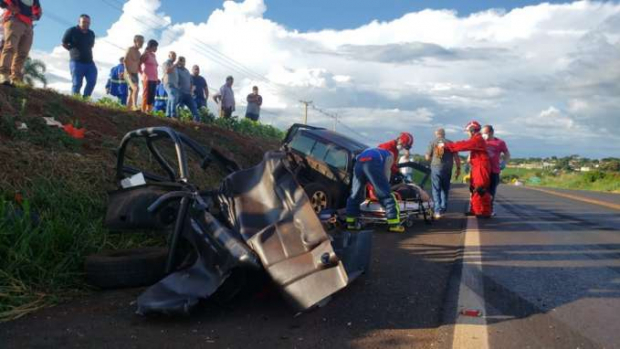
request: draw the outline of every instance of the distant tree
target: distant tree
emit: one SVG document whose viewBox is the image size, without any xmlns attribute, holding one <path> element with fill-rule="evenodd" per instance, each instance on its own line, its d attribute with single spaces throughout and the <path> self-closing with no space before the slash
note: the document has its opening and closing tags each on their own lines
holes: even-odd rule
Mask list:
<svg viewBox="0 0 620 349">
<path fill-rule="evenodd" d="M 604 163 L 601 165 L 601 169 L 607 171 L 620 172 L 620 161 L 616 160 L 612 160 Z"/>
<path fill-rule="evenodd" d="M 558 159 L 555 165 L 555 169 L 560 170 L 572 170 L 570 163 L 572 159 L 571 157 L 564 157 Z"/>
<path fill-rule="evenodd" d="M 46 71 L 46 64 L 42 61 L 28 57 L 25 62 L 23 70 L 24 77 L 24 81 L 30 86 L 34 86 L 37 81 L 43 84 L 45 88 L 47 85 L 47 79 L 45 75 Z"/>
</svg>

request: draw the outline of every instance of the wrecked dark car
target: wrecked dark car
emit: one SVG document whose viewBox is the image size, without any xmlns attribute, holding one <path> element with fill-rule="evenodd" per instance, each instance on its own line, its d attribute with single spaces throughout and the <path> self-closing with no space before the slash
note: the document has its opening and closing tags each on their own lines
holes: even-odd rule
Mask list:
<svg viewBox="0 0 620 349">
<path fill-rule="evenodd" d="M 137 300 L 138 313 L 186 314 L 199 302 L 221 291 L 232 295 L 255 280 L 247 275 L 265 275 L 296 311 L 303 311 L 324 304 L 335 293 L 344 288 L 369 268 L 372 235 L 371 231 L 351 232 L 336 230 L 328 231 L 313 209 L 307 196 L 292 172 L 289 156 L 286 152 L 276 151 L 266 153 L 262 162 L 254 167 L 244 169 L 215 149 L 208 149 L 184 135 L 166 127 L 138 129 L 127 134 L 119 146 L 116 178 L 120 189 L 109 193 L 109 202 L 104 223 L 112 231 L 162 231 L 168 235 L 168 248 L 165 263 L 165 276 L 142 293 Z M 228 174 L 217 190 L 206 190 L 192 180 L 188 168 L 188 151 L 200 161 L 200 169 L 217 166 Z M 162 176 L 125 164 L 126 150 L 129 143 L 143 142 L 151 155 L 167 175 Z M 161 140 L 171 141 L 174 146 L 176 169 L 160 150 L 157 145 Z"/>
<path fill-rule="evenodd" d="M 336 209 L 344 207 L 351 188 L 353 168 L 355 157 L 364 150 L 368 148 L 368 146 L 342 134 L 323 128 L 301 124 L 295 124 L 290 127 L 282 144 L 282 149 L 290 154 L 295 168 L 294 172 L 297 180 L 305 190 L 311 202 L 313 209 L 318 213 L 327 209 Z"/>
<path fill-rule="evenodd" d="M 290 154 L 291 164 L 296 179 L 305 190 L 315 211 L 323 217 L 329 212 L 340 211 L 344 208 L 351 189 L 355 159 L 368 146 L 342 134 L 323 128 L 301 124 L 294 124 L 289 129 L 285 138 L 282 143 L 282 150 Z M 407 168 L 409 173 L 407 178 L 399 173 L 391 178 L 392 191 L 397 193 L 401 214 L 401 220 L 409 227 L 413 227 L 415 220 L 421 216 L 428 224 L 432 219 L 432 201 L 425 189 L 427 185 L 431 172 L 429 167 L 415 162 L 399 163 L 398 168 Z M 374 200 L 367 200 L 360 207 L 364 221 L 381 224 L 387 222 L 384 216 L 384 209 Z"/>
</svg>

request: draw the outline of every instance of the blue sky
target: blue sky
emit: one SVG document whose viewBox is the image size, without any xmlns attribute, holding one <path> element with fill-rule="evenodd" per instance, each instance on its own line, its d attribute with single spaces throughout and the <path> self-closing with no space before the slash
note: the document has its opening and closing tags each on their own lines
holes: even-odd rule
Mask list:
<svg viewBox="0 0 620 349">
<path fill-rule="evenodd" d="M 264 102 L 261 120 L 281 128 L 300 121 L 303 113 L 299 100 L 313 100 L 318 108 L 338 117 L 344 131 L 355 130 L 354 134 L 369 144 L 387 140 L 402 131 L 410 131 L 416 138 L 415 152 L 423 152 L 437 127 L 444 127 L 451 139 L 463 138 L 462 127 L 472 119 L 494 125 L 499 136 L 507 140 L 515 156 L 542 156 L 578 154 L 591 157 L 619 156 L 620 152 L 620 98 L 620 64 L 620 1 L 480 1 L 446 0 L 424 1 L 372 0 L 241 0 L 226 3 L 213 0 L 43 0 L 44 16 L 35 29 L 35 57 L 47 62 L 50 87 L 62 92 L 71 91 L 67 51 L 57 46 L 64 31 L 76 23 L 81 12 L 91 15 L 98 40 L 94 56 L 100 73 L 95 95 L 103 96 L 107 73 L 135 34 L 141 33 L 160 41 L 159 62 L 164 62 L 168 51 L 173 50 L 187 57 L 190 65 L 199 64 L 211 88 L 219 88 L 227 75 L 234 74 L 239 116 L 245 111 L 245 96 L 255 84 L 260 86 Z M 313 125 L 332 127 L 333 119 L 312 108 L 309 117 Z M 146 22 L 160 24 L 156 32 Z"/>
<path fill-rule="evenodd" d="M 456 10 L 461 17 L 491 8 L 501 8 L 508 11 L 514 8 L 540 3 L 540 1 L 528 0 L 515 1 L 503 0 L 488 1 L 440 0 L 423 1 L 403 0 L 266 0 L 267 10 L 265 17 L 294 30 L 305 31 L 316 31 L 324 29 L 334 29 L 338 30 L 355 28 L 375 20 L 388 21 L 401 17 L 404 13 L 420 11 L 426 9 L 447 9 Z M 50 16 L 45 16 L 38 25 L 35 42 L 35 48 L 47 50 L 57 46 L 68 23 L 76 22 L 80 13 L 88 13 L 93 19 L 93 29 L 99 37 L 117 20 L 121 13 L 120 9 L 125 0 L 42 0 L 44 12 L 49 12 Z M 209 0 L 163 0 L 161 10 L 171 17 L 173 23 L 186 22 L 204 22 L 214 10 L 221 7 L 221 1 Z M 551 3 L 560 3 L 563 1 L 545 1 Z"/>
</svg>

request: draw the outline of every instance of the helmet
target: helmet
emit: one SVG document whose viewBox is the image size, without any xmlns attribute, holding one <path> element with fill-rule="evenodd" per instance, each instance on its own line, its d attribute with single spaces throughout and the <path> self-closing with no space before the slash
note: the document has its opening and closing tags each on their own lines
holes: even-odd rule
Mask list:
<svg viewBox="0 0 620 349">
<path fill-rule="evenodd" d="M 414 140 L 413 136 L 409 133 L 405 132 L 402 132 L 399 136 L 397 140 L 398 142 L 399 140 L 404 149 L 411 149 L 412 145 L 413 147 Z"/>
<path fill-rule="evenodd" d="M 465 128 L 465 130 L 469 131 L 478 132 L 481 130 L 481 125 L 476 121 L 470 121 Z"/>
</svg>

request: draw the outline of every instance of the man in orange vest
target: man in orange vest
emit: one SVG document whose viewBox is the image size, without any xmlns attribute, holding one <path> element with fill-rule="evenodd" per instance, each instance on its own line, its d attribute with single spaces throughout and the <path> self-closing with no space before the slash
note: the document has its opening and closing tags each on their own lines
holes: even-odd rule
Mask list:
<svg viewBox="0 0 620 349">
<path fill-rule="evenodd" d="M 19 84 L 23 82 L 23 66 L 29 54 L 33 41 L 33 21 L 41 19 L 42 11 L 39 0 L 1 0 L 0 5 L 7 10 L 3 13 L 4 42 L 4 46 L 0 55 L 0 84 L 12 86 L 16 83 Z"/>
</svg>

